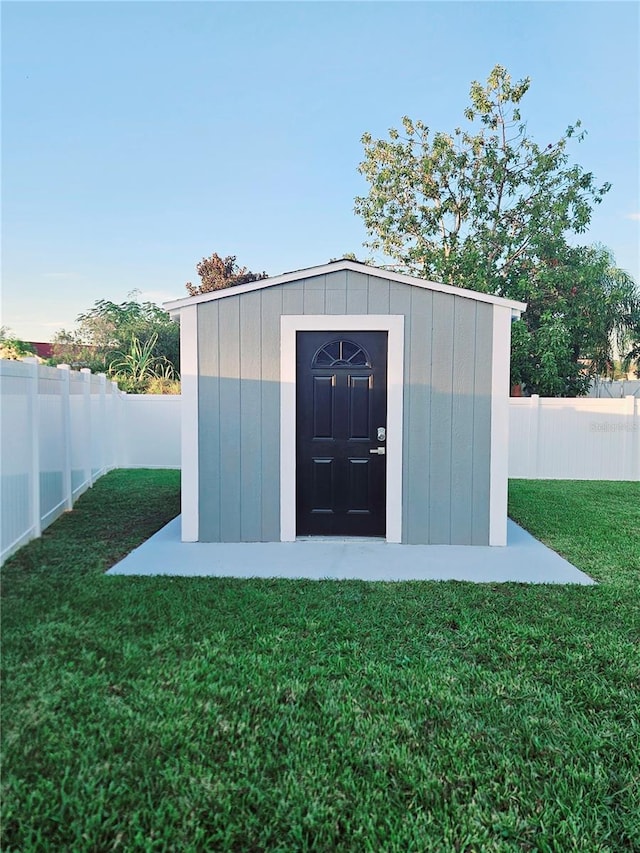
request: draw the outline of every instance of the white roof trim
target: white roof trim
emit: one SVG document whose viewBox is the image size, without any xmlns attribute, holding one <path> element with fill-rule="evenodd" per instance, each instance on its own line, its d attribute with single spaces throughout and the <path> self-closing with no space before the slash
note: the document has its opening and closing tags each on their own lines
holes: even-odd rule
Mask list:
<svg viewBox="0 0 640 853">
<path fill-rule="evenodd" d="M 408 284 L 426 289 L 454 295 L 478 301 L 510 308 L 517 317 L 526 310 L 527 304 L 464 288 L 447 285 L 387 270 L 348 260 L 339 261 L 285 273 L 281 275 L 186 298 L 165 302 L 163 307 L 174 317 L 178 316 L 180 309 L 206 302 L 263 289 L 269 287 L 343 270 L 349 270 L 376 277 Z"/>
</svg>

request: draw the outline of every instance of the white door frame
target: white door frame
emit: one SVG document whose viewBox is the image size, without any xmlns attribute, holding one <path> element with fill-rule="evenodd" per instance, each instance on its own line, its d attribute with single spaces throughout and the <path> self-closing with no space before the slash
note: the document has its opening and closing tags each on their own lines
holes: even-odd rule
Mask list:
<svg viewBox="0 0 640 853">
<path fill-rule="evenodd" d="M 387 477 L 386 500 L 386 542 L 397 543 L 402 542 L 402 488 L 404 353 L 404 315 L 282 315 L 281 320 L 281 354 L 280 377 L 281 396 L 280 451 L 280 493 L 281 541 L 295 541 L 296 537 L 296 339 L 298 331 L 386 331 L 388 335 L 387 386 L 387 436 L 386 451 Z"/>
</svg>

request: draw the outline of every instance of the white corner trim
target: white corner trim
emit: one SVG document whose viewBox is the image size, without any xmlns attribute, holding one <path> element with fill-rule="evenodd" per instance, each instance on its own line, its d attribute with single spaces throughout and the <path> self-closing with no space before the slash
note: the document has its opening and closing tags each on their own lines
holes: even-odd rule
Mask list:
<svg viewBox="0 0 640 853">
<path fill-rule="evenodd" d="M 403 426 L 404 340 L 404 315 L 282 315 L 281 320 L 281 415 L 280 446 L 281 486 L 280 491 L 281 541 L 295 541 L 296 537 L 296 337 L 298 331 L 316 331 L 329 330 L 386 331 L 388 336 L 387 395 L 387 455 L 386 540 L 391 543 L 400 543 L 402 539 L 402 472 Z"/>
<path fill-rule="evenodd" d="M 505 546 L 507 541 L 508 464 L 509 446 L 509 390 L 510 366 L 511 311 L 506 307 L 494 305 L 493 313 L 492 361 L 491 414 L 490 488 L 489 546 Z"/>
<path fill-rule="evenodd" d="M 181 483 L 182 542 L 197 542 L 199 537 L 199 412 L 198 389 L 198 340 L 197 305 L 182 308 L 180 319 L 181 399 L 181 458 L 182 462 Z"/>
</svg>

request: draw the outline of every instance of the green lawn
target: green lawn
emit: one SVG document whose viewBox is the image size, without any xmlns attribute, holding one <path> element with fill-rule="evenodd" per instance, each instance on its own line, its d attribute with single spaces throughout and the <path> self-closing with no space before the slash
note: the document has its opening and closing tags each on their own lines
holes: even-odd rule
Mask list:
<svg viewBox="0 0 640 853">
<path fill-rule="evenodd" d="M 104 577 L 105 569 L 178 512 L 179 474 L 171 471 L 116 471 L 105 477 L 37 541 L 24 548 L 2 568 L 3 588 L 3 851 L 400 851 L 640 851 L 640 603 L 640 483 L 513 482 L 510 496 L 512 516 L 602 582 L 596 588 L 442 583 L 370 584 L 359 582 Z"/>
</svg>

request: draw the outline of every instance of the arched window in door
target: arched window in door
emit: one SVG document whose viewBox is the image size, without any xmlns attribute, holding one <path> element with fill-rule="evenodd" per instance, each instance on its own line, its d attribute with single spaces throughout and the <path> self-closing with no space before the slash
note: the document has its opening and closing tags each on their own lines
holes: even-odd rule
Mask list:
<svg viewBox="0 0 640 853">
<path fill-rule="evenodd" d="M 371 368 L 372 364 L 369 355 L 363 347 L 351 341 L 344 339 L 329 341 L 319 348 L 312 359 L 311 368 L 350 368 L 354 367 L 365 368 Z"/>
</svg>

